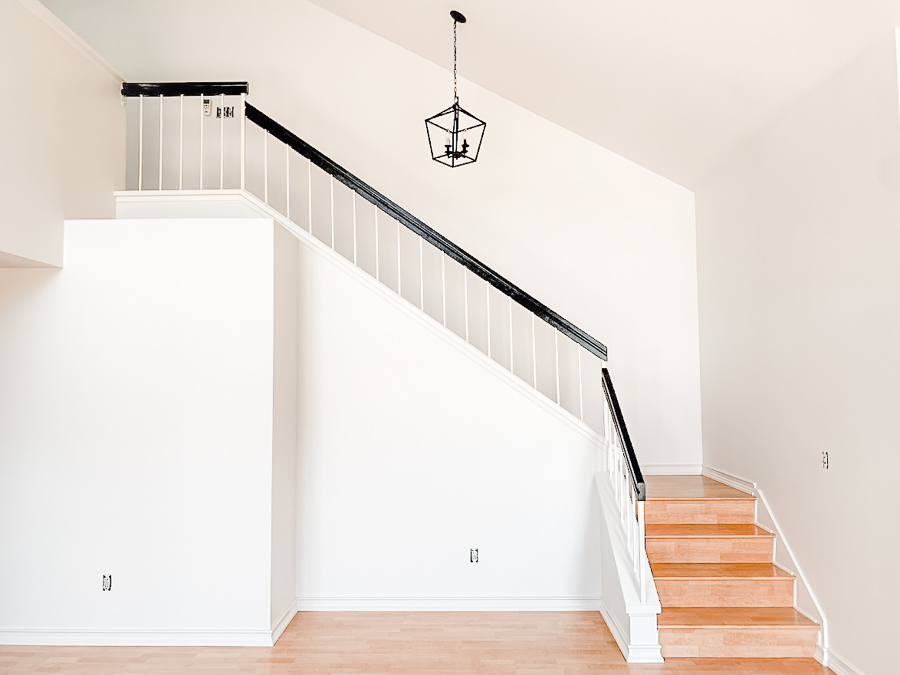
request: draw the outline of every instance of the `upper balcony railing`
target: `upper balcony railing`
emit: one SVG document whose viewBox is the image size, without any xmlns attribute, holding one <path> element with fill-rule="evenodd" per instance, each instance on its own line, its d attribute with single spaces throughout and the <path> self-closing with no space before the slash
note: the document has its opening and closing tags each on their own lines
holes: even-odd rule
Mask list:
<svg viewBox="0 0 900 675">
<path fill-rule="evenodd" d="M 602 465 L 614 487 L 620 517 L 636 574 L 639 578 L 644 545 L 643 504 L 646 488 L 607 368 L 607 349 L 602 343 L 524 291 L 247 102 L 247 82 L 123 83 L 122 94 L 128 98 L 129 129 L 128 188 L 141 191 L 239 189 L 247 192 L 366 271 L 595 430 L 607 443 L 608 453 Z"/>
</svg>

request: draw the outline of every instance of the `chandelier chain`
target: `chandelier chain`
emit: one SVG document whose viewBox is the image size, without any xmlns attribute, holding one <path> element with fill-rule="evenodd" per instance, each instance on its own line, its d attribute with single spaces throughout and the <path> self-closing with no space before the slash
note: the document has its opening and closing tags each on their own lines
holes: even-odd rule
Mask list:
<svg viewBox="0 0 900 675">
<path fill-rule="evenodd" d="M 453 70 L 454 86 L 454 102 L 458 104 L 457 81 L 457 21 L 454 19 L 453 30 L 453 62 L 454 66 Z"/>
</svg>

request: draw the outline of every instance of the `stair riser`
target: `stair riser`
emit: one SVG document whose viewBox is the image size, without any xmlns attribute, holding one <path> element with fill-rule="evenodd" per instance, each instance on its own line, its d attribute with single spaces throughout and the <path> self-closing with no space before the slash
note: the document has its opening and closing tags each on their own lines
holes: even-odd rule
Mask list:
<svg viewBox="0 0 900 675">
<path fill-rule="evenodd" d="M 648 538 L 646 540 L 646 549 L 650 563 L 770 563 L 773 559 L 773 540 L 769 538 L 694 538 Z"/>
<path fill-rule="evenodd" d="M 663 658 L 812 658 L 815 652 L 818 627 L 806 628 L 703 627 L 699 628 L 659 628 L 659 637 Z"/>
<path fill-rule="evenodd" d="M 712 524 L 755 523 L 755 502 L 751 499 L 721 500 L 650 500 L 645 503 L 645 519 L 647 523 L 662 524 Z"/>
<path fill-rule="evenodd" d="M 794 597 L 793 590 L 794 578 L 760 579 L 678 579 L 657 579 L 656 583 L 660 601 L 663 607 L 792 607 Z"/>
</svg>

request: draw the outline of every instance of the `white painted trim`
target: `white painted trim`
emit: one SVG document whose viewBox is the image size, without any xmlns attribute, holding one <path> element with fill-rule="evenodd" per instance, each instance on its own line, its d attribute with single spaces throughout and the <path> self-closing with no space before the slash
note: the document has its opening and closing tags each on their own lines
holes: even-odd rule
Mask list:
<svg viewBox="0 0 900 675">
<path fill-rule="evenodd" d="M 703 464 L 648 464 L 640 466 L 644 475 L 700 475 L 703 468 Z"/>
<path fill-rule="evenodd" d="M 291 233 L 304 245 L 343 272 L 366 287 L 387 303 L 398 309 L 493 374 L 503 380 L 523 396 L 539 406 L 596 445 L 605 446 L 605 439 L 576 416 L 495 361 L 423 311 L 300 227 L 245 190 L 230 189 L 226 190 L 208 190 L 116 191 L 114 195 L 117 203 L 130 204 L 167 202 L 225 201 L 230 202 L 242 201 L 262 218 L 272 219 Z"/>
<path fill-rule="evenodd" d="M 821 650 L 817 648 L 815 656 L 816 660 L 829 668 L 837 675 L 865 675 L 863 671 L 850 663 L 844 658 L 838 655 L 832 650 Z"/>
<path fill-rule="evenodd" d="M 749 494 L 755 497 L 757 496 L 757 489 L 755 483 L 726 472 L 721 471 L 705 465 L 702 468 L 702 475 Z"/>
<path fill-rule="evenodd" d="M 622 627 L 605 601 L 601 598 L 600 611 L 601 615 L 614 638 L 627 663 L 662 663 L 664 660 L 661 654 L 661 645 L 657 643 L 652 645 L 638 645 L 630 644 Z M 655 626 L 656 615 L 652 614 L 652 618 Z"/>
<path fill-rule="evenodd" d="M 605 600 L 601 597 L 600 612 L 622 654 L 627 657 L 629 646 L 623 627 L 619 624 L 614 612 L 610 609 Z"/>
<path fill-rule="evenodd" d="M 789 569 L 775 562 L 775 565 L 789 572 L 796 577 L 798 583 L 802 583 L 810 597 L 818 614 L 818 618 L 803 615 L 820 624 L 819 642 L 823 657 L 822 664 L 832 668 L 831 659 L 834 655 L 829 652 L 829 635 L 827 618 L 817 597 L 814 592 L 777 520 L 765 496 L 764 492 L 756 483 L 730 473 L 704 465 L 702 475 L 721 482 L 752 495 L 757 498 L 757 521 L 759 517 L 759 507 L 763 508 L 774 526 L 774 533 L 786 552 L 793 570 Z M 795 583 L 794 598 L 796 606 L 797 589 Z"/>
<path fill-rule="evenodd" d="M 297 602 L 295 599 L 285 611 L 282 616 L 271 630 L 271 644 L 273 647 L 281 635 L 290 623 L 297 612 Z"/>
<path fill-rule="evenodd" d="M 0 645 L 69 646 L 250 646 L 268 647 L 272 645 L 272 634 L 270 630 L 193 630 L 117 629 L 103 630 L 81 629 L 10 629 L 0 629 Z"/>
<path fill-rule="evenodd" d="M 600 611 L 602 600 L 598 597 L 401 597 L 302 597 L 297 599 L 297 611 L 326 611 L 330 612 L 351 611 Z"/>
<path fill-rule="evenodd" d="M 20 4 L 31 12 L 39 19 L 55 32 L 84 57 L 99 69 L 103 71 L 118 83 L 122 82 L 123 78 L 119 76 L 108 62 L 82 38 L 43 4 L 37 0 L 19 0 Z"/>
</svg>

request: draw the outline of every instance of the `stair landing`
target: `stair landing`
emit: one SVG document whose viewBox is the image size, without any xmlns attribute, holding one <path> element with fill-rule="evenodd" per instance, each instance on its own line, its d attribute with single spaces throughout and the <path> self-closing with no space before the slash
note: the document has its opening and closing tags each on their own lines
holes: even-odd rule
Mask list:
<svg viewBox="0 0 900 675">
<path fill-rule="evenodd" d="M 819 626 L 793 608 L 795 578 L 774 564 L 774 535 L 755 524 L 756 506 L 755 497 L 708 478 L 700 476 L 648 476 L 645 510 L 647 551 L 662 606 L 658 621 L 659 637 L 663 656 L 667 658 L 777 658 L 810 657 L 814 655 Z"/>
</svg>

